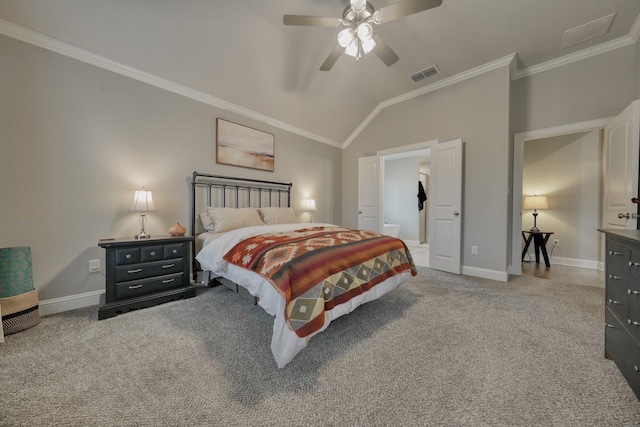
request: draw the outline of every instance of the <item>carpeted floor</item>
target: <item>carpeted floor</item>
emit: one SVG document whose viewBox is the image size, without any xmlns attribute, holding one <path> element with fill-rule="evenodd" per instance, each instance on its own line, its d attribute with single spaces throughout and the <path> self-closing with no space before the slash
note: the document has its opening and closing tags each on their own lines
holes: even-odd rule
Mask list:
<svg viewBox="0 0 640 427">
<path fill-rule="evenodd" d="M 341 425 L 358 426 L 393 425 L 464 426 L 640 426 L 640 404 L 612 361 L 603 358 L 604 289 L 521 277 L 506 283 L 456 276 L 420 268 L 420 274 L 401 288 L 334 322 L 285 368 L 278 371 L 270 353 L 272 319 L 263 311 L 223 288 L 201 289 L 196 298 L 165 304 L 97 322 L 96 307 L 49 316 L 33 329 L 8 337 L 0 347 L 0 426 L 183 426 L 266 426 Z"/>
</svg>

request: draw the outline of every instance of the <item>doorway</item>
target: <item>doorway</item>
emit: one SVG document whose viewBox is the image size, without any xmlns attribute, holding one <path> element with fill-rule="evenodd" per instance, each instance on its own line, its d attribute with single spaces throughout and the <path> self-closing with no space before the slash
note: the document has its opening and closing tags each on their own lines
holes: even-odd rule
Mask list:
<svg viewBox="0 0 640 427">
<path fill-rule="evenodd" d="M 523 181 L 522 192 L 525 202 L 522 219 L 522 230 L 529 230 L 535 226 L 545 235 L 549 232 L 549 239 L 546 245 L 551 267 L 547 267 L 541 258 L 536 259 L 532 243 L 522 258 L 522 275 L 573 283 L 603 286 L 601 235 L 597 230 L 601 222 L 603 150 L 602 130 L 594 130 L 529 140 L 524 143 L 523 158 Z M 537 210 L 527 209 L 526 203 L 532 195 L 547 201 L 544 207 Z"/>
</svg>

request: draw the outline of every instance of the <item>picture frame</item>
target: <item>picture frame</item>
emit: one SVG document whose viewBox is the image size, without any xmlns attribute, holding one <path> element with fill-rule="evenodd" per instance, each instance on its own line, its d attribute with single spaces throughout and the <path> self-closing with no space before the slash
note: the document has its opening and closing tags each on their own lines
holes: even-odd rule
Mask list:
<svg viewBox="0 0 640 427">
<path fill-rule="evenodd" d="M 216 119 L 216 163 L 261 170 L 273 172 L 275 164 L 275 135 L 220 118 Z"/>
</svg>

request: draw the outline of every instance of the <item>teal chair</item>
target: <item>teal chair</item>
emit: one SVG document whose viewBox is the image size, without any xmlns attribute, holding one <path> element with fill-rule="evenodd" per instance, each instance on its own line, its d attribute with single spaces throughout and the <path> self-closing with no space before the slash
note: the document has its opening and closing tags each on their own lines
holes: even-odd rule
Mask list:
<svg viewBox="0 0 640 427">
<path fill-rule="evenodd" d="M 0 248 L 0 309 L 2 320 L 2 328 L 5 336 L 25 330 L 38 324 L 40 320 L 39 316 L 38 293 L 33 284 L 31 247 L 15 247 L 13 248 Z"/>
</svg>

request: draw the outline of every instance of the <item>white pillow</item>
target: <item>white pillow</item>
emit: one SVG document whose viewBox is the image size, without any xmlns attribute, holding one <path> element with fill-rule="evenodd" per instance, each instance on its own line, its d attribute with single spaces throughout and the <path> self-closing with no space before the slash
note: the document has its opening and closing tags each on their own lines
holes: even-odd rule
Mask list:
<svg viewBox="0 0 640 427">
<path fill-rule="evenodd" d="M 260 225 L 265 225 L 255 208 L 208 208 L 208 214 L 214 225 L 215 232 L 220 233 L 244 227 Z"/>
<path fill-rule="evenodd" d="M 265 208 L 259 208 L 258 211 L 264 223 L 268 225 L 283 224 L 298 223 L 299 221 L 296 216 L 292 208 L 288 207 L 267 207 Z"/>
<path fill-rule="evenodd" d="M 209 213 L 205 212 L 206 213 L 200 213 L 200 218 L 203 226 L 206 230 L 211 232 L 215 232 L 215 225 Z"/>
</svg>

